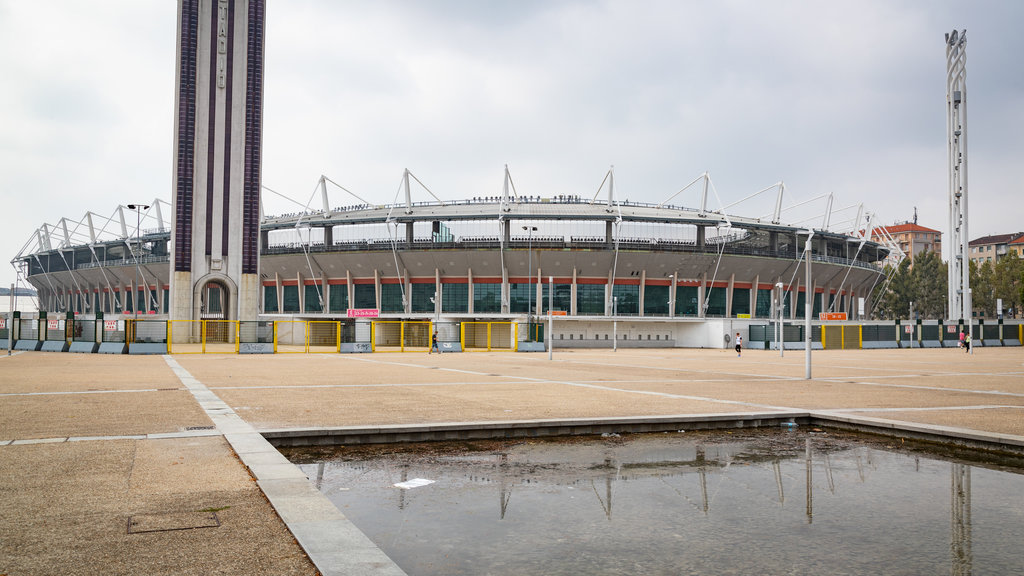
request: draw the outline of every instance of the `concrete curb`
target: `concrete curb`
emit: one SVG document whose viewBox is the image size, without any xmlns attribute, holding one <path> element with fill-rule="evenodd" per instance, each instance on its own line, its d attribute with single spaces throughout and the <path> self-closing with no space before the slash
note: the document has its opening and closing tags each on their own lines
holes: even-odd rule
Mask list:
<svg viewBox="0 0 1024 576">
<path fill-rule="evenodd" d="M 557 419 L 506 421 L 457 422 L 430 424 L 301 428 L 264 430 L 260 433 L 271 444 L 282 447 L 411 442 L 581 435 L 608 433 L 637 433 L 688 430 L 728 429 L 776 426 L 789 422 L 801 425 L 814 425 L 859 431 L 889 436 L 909 438 L 1014 454 L 1024 454 L 1024 436 L 981 432 L 975 430 L 853 415 L 837 411 L 771 411 L 646 417 Z"/>
<path fill-rule="evenodd" d="M 164 359 L 178 377 L 193 394 L 240 459 L 254 477 L 266 497 L 318 570 L 325 576 L 406 576 L 404 572 L 366 536 L 344 517 L 330 501 L 313 486 L 301 470 L 286 459 L 260 434 L 242 419 L 212 392 L 180 366 L 172 357 L 164 355 Z"/>
</svg>

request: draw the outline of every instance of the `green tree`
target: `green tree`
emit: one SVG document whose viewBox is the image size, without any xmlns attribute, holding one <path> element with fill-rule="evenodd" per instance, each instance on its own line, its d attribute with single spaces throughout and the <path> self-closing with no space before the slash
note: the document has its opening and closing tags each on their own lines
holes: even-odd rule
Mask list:
<svg viewBox="0 0 1024 576">
<path fill-rule="evenodd" d="M 980 264 L 970 261 L 970 281 L 972 306 L 975 316 L 992 318 L 995 311 L 995 303 L 994 266 L 986 262 Z"/>
<path fill-rule="evenodd" d="M 881 283 L 876 289 L 878 299 L 877 314 L 886 319 L 907 319 L 909 315 L 909 307 L 915 296 L 912 274 L 909 259 L 904 259 L 895 270 L 887 266 L 884 271 L 887 277 L 891 274 L 891 279 L 886 283 Z"/>
<path fill-rule="evenodd" d="M 932 251 L 926 251 L 917 255 L 914 259 L 911 270 L 911 279 L 914 309 L 922 318 L 931 319 L 938 319 L 945 317 L 945 300 L 947 296 L 948 279 L 947 274 L 947 265 L 943 262 L 938 254 Z"/>
<path fill-rule="evenodd" d="M 1024 291 L 1024 260 L 1020 259 L 1016 253 L 1011 251 L 995 264 L 993 278 L 995 297 L 1003 300 L 1004 316 L 1012 309 L 1015 315 L 1019 313 L 1022 302 L 1022 291 Z"/>
</svg>

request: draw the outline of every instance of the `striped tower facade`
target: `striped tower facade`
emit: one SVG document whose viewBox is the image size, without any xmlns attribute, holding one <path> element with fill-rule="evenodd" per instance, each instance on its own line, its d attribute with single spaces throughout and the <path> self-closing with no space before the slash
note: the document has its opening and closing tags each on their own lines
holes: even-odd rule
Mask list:
<svg viewBox="0 0 1024 576">
<path fill-rule="evenodd" d="M 257 317 L 259 297 L 259 227 L 265 0 L 179 0 L 177 79 L 172 244 L 173 248 L 170 317 L 177 320 L 208 318 L 251 320 Z"/>
</svg>

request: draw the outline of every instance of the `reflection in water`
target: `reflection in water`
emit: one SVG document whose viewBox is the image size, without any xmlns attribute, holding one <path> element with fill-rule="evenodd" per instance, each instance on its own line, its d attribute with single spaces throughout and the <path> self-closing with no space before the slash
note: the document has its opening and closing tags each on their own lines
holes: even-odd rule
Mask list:
<svg viewBox="0 0 1024 576">
<path fill-rule="evenodd" d="M 971 467 L 963 464 L 953 463 L 951 467 L 951 540 L 952 566 L 951 575 L 956 576 L 969 576 L 972 572 L 971 543 Z"/>
<path fill-rule="evenodd" d="M 616 439 L 545 441 L 343 449 L 343 457 L 313 460 L 296 451 L 291 456 L 341 510 L 410 574 L 604 573 L 940 573 L 950 569 L 953 575 L 1009 572 L 1024 563 L 1018 544 L 1024 533 L 1024 510 L 1018 502 L 1024 477 L 983 461 L 973 472 L 986 488 L 983 501 L 972 502 L 972 465 L 931 453 L 896 451 L 878 441 L 845 434 L 759 431 L 736 434 L 637 435 Z M 972 504 L 987 512 L 984 542 L 972 538 Z M 435 480 L 430 486 L 402 491 L 392 485 L 414 477 Z M 790 503 L 804 491 L 803 505 Z"/>
</svg>

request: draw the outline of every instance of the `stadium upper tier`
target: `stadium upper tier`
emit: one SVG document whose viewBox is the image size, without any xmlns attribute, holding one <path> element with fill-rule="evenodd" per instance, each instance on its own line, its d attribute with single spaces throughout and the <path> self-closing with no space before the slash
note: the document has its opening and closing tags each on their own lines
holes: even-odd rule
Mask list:
<svg viewBox="0 0 1024 576">
<path fill-rule="evenodd" d="M 414 315 L 437 311 L 494 316 L 524 313 L 515 296 L 531 284 L 557 283 L 573 295 L 561 306 L 572 314 L 604 313 L 606 305 L 582 305 L 586 297 L 608 303 L 622 291 L 636 292 L 637 315 L 644 315 L 644 292 L 643 286 L 699 287 L 703 307 L 697 305 L 696 315 L 710 314 L 705 296 L 717 288 L 727 288 L 726 302 L 745 299 L 753 287 L 753 294 L 782 282 L 788 290 L 801 291 L 802 274 L 797 274 L 809 227 L 784 224 L 772 217 L 755 218 L 665 204 L 586 200 L 571 196 L 540 198 L 499 196 L 463 200 L 372 205 L 365 204 L 265 217 L 261 224 L 261 277 L 265 288 L 262 313 L 330 313 L 352 308 L 378 308 L 383 313 Z M 78 222 L 64 219 L 56 225 L 43 225 L 12 262 L 40 293 L 41 306 L 49 310 L 118 313 L 135 309 L 163 313 L 170 276 L 170 225 L 161 216 L 169 212 L 166 202 L 156 201 L 143 213 L 136 214 L 122 207 L 104 222 L 91 213 Z M 866 296 L 878 279 L 889 248 L 856 235 L 815 228 L 812 239 L 816 292 L 828 295 L 820 308 L 838 308 L 830 303 L 837 296 L 846 310 L 855 295 Z M 721 315 L 755 314 L 759 306 L 728 305 Z M 444 293 L 449 288 L 443 303 L 423 305 L 423 294 Z M 494 302 L 482 306 L 479 293 L 490 293 Z M 647 311 L 665 308 L 647 303 Z M 134 302 L 124 294 L 139 294 Z"/>
</svg>

